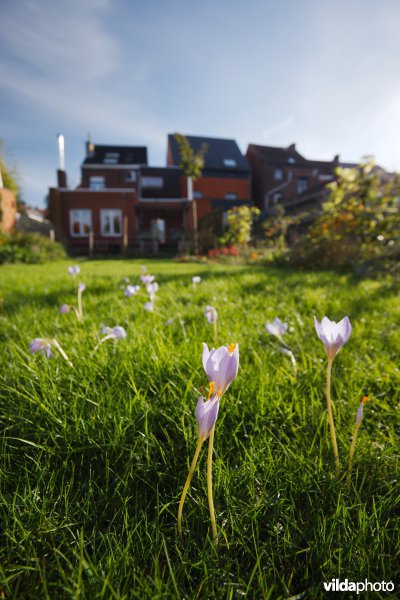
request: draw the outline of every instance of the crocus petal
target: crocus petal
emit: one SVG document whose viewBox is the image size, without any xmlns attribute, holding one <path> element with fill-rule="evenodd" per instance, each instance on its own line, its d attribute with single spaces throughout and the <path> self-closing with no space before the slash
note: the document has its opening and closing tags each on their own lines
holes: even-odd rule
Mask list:
<svg viewBox="0 0 400 600">
<path fill-rule="evenodd" d="M 352 327 L 347 316 L 338 323 L 325 317 L 324 317 L 320 324 L 314 316 L 315 329 L 319 338 L 322 342 L 329 360 L 333 360 L 336 355 L 349 338 L 351 333 Z"/>
<path fill-rule="evenodd" d="M 219 407 L 219 398 L 215 395 L 209 401 L 204 401 L 204 398 L 200 396 L 197 403 L 196 410 L 196 415 L 198 430 L 199 439 L 204 442 L 208 437 L 217 419 Z"/>
<path fill-rule="evenodd" d="M 210 351 L 208 350 L 208 346 L 207 344 L 203 342 L 203 346 L 202 361 L 203 367 L 207 374 L 207 369 L 206 367 L 208 359 L 210 355 Z M 211 351 L 215 351 L 214 347 Z"/>
<path fill-rule="evenodd" d="M 112 331 L 113 335 L 114 335 L 115 339 L 125 339 L 127 334 L 124 328 L 120 326 L 115 326 Z"/>
</svg>

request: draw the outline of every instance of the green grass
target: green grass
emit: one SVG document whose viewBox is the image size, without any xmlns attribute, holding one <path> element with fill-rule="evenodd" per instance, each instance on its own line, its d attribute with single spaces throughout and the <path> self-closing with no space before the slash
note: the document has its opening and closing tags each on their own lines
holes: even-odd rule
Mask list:
<svg viewBox="0 0 400 600">
<path fill-rule="evenodd" d="M 324 272 L 305 273 L 258 267 L 209 266 L 147 260 L 148 271 L 156 275 L 160 286 L 154 315 L 143 310 L 144 295 L 126 299 L 120 289 L 125 276 L 137 283 L 141 261 L 81 262 L 80 281 L 85 281 L 83 324 L 73 314 L 59 315 L 61 303 L 76 303 L 75 283 L 67 274 L 68 262 L 31 266 L 4 266 L 0 272 L 3 309 L 0 319 L 1 365 L 0 546 L 0 598 L 206 598 L 324 598 L 323 583 L 331 578 L 395 582 L 398 594 L 400 545 L 399 438 L 399 369 L 400 315 L 399 286 L 390 279 L 355 281 L 351 276 Z M 200 387 L 207 382 L 201 364 L 202 341 L 212 345 L 239 342 L 240 353 L 239 375 L 223 398 L 216 427 L 214 463 L 214 495 L 220 543 L 216 551 L 210 538 L 204 449 L 183 510 L 183 537 L 178 539 L 176 522 L 178 503 L 197 441 L 194 411 Z M 351 481 L 336 480 L 325 407 L 325 354 L 313 327 L 312 315 L 338 320 L 349 313 L 354 333 L 334 362 L 332 394 L 342 468 L 346 465 L 356 410 L 362 395 L 370 395 L 359 436 Z M 279 352 L 278 341 L 265 333 L 265 323 L 278 316 L 292 327 L 286 338 L 298 361 L 298 374 L 295 378 L 290 361 Z M 57 353 L 50 361 L 42 355 L 29 355 L 28 346 L 33 337 L 56 337 L 74 364 L 72 370 Z M 92 351 L 103 325 L 126 327 L 127 340 L 104 343 L 93 357 Z M 219 315 L 218 340 L 203 316 L 207 303 L 216 306 Z M 362 598 L 395 598 L 397 592 L 364 594 Z M 190 277 L 201 274 L 203 282 L 194 290 Z"/>
</svg>

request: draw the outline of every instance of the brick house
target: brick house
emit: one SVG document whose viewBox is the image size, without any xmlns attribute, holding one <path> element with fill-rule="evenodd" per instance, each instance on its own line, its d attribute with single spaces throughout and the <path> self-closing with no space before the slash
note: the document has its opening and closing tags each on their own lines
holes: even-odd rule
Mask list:
<svg viewBox="0 0 400 600">
<path fill-rule="evenodd" d="M 326 184 L 335 178 L 335 169 L 340 166 L 345 167 L 354 167 L 356 164 L 340 163 L 338 154 L 330 161 L 308 160 L 297 151 L 295 144 L 286 147 L 259 146 L 261 145 L 249 144 L 246 155 L 251 166 L 253 177 L 253 196 L 256 204 L 261 210 L 266 212 L 270 211 L 277 205 L 282 205 L 287 213 L 292 214 L 307 212 L 310 219 L 327 196 Z"/>
<path fill-rule="evenodd" d="M 173 135 L 168 137 L 167 167 L 153 167 L 148 165 L 146 147 L 133 147 L 86 144 L 86 156 L 81 166 L 81 184 L 74 190 L 67 188 L 67 177 L 64 170 L 58 170 L 58 187 L 49 189 L 49 214 L 57 236 L 71 251 L 82 252 L 94 251 L 107 252 L 119 252 L 129 249 L 148 250 L 157 247 L 177 249 L 181 242 L 190 238 L 192 225 L 191 204 L 187 199 L 186 180 L 179 166 L 179 152 Z M 222 213 L 237 204 L 250 203 L 251 173 L 246 160 L 233 140 L 188 137 L 195 150 L 203 141 L 209 144 L 203 176 L 194 183 L 194 190 L 199 220 L 213 211 Z"/>
<path fill-rule="evenodd" d="M 193 136 L 187 135 L 187 140 L 195 152 L 199 150 L 204 143 L 207 148 L 202 176 L 193 182 L 193 189 L 194 197 L 197 203 L 197 211 L 199 220 L 216 211 L 223 213 L 235 206 L 243 204 L 252 204 L 251 195 L 251 172 L 249 164 L 241 152 L 235 140 L 207 137 Z M 167 166 L 178 166 L 180 162 L 180 157 L 178 145 L 173 134 L 168 134 Z M 187 195 L 187 184 L 186 179 L 182 173 L 181 177 L 182 195 Z"/>
</svg>

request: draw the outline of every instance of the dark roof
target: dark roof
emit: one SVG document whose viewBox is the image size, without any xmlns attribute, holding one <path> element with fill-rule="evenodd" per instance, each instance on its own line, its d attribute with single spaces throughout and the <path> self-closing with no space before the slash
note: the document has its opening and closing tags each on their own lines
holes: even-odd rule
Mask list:
<svg viewBox="0 0 400 600">
<path fill-rule="evenodd" d="M 144 165 L 148 165 L 147 151 L 147 147 L 141 146 L 124 146 L 102 145 L 96 145 L 92 144 L 92 151 L 88 154 L 83 162 L 83 165 L 129 165 L 133 164 Z"/>
<path fill-rule="evenodd" d="M 205 157 L 204 171 L 210 171 L 243 172 L 250 173 L 250 168 L 246 158 L 241 152 L 235 140 L 231 139 L 227 139 L 187 135 L 186 137 L 194 151 L 198 151 L 201 147 L 205 143 L 208 147 Z M 168 134 L 168 144 L 171 149 L 173 164 L 178 166 L 180 162 L 180 155 L 178 145 L 173 134 Z"/>
<path fill-rule="evenodd" d="M 305 167 L 318 168 L 320 172 L 331 173 L 335 168 L 340 166 L 345 168 L 359 166 L 355 163 L 341 163 L 337 154 L 332 161 L 327 161 L 308 159 L 306 158 L 297 151 L 295 144 L 285 147 L 264 146 L 253 144 L 249 144 L 247 153 L 256 154 L 269 163 L 276 165 L 291 164 Z"/>
</svg>

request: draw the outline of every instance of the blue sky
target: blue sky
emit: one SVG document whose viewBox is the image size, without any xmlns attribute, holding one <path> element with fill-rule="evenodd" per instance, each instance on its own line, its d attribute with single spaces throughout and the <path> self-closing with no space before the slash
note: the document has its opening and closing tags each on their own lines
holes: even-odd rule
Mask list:
<svg viewBox="0 0 400 600">
<path fill-rule="evenodd" d="M 249 143 L 286 146 L 295 142 L 299 151 L 309 158 L 332 159 L 337 152 L 343 160 L 356 161 L 371 153 L 384 168 L 400 170 L 400 4 L 397 0 L 293 0 L 271 1 L 205 0 L 201 2 L 171 0 L 2 0 L 0 24 L 0 136 L 16 159 L 23 186 L 23 197 L 29 205 L 43 206 L 48 187 L 54 185 L 58 160 L 56 134 L 65 135 L 66 167 L 70 186 L 78 186 L 85 141 L 89 131 L 94 143 L 148 145 L 150 164 L 165 165 L 167 134 L 177 131 L 188 134 L 235 138 L 244 153 Z"/>
</svg>

